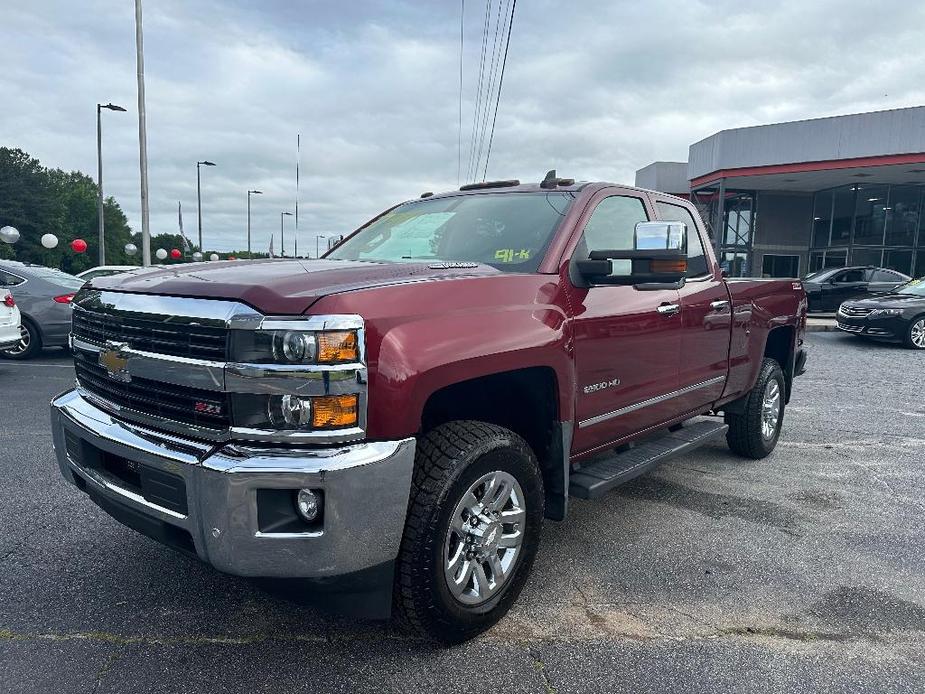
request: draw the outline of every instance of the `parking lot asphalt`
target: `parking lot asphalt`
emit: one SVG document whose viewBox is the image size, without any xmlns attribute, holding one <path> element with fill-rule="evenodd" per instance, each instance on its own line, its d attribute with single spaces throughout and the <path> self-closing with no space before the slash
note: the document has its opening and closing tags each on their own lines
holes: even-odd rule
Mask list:
<svg viewBox="0 0 925 694">
<path fill-rule="evenodd" d="M 73 381 L 73 371 L 60 350 L 26 363 L 0 361 L 0 691 L 5 692 L 384 692 L 481 691 L 528 692 L 636 692 L 925 691 L 925 354 L 833 333 L 811 333 L 808 373 L 798 380 L 777 451 L 765 461 L 744 461 L 718 443 L 676 460 L 594 502 L 573 500 L 567 522 L 547 524 L 534 572 L 516 607 L 495 629 L 470 643 L 444 650 L 406 636 L 392 626 L 333 617 L 265 593 L 246 580 L 226 576 L 122 527 L 59 477 L 51 447 L 46 403 Z"/>
</svg>

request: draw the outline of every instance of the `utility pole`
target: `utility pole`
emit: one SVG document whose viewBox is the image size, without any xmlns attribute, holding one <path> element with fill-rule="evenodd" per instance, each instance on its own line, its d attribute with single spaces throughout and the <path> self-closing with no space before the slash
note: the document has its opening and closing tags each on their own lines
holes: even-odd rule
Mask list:
<svg viewBox="0 0 925 694">
<path fill-rule="evenodd" d="M 135 0 L 136 56 L 136 66 L 138 98 L 139 138 L 140 170 L 140 185 L 142 224 L 142 261 L 144 266 L 150 266 L 151 261 L 150 242 L 147 160 L 145 107 L 144 72 L 142 13 L 142 0 Z"/>
<path fill-rule="evenodd" d="M 201 198 L 201 189 L 200 166 L 215 166 L 215 163 L 207 160 L 202 161 L 197 161 L 197 205 L 198 227 L 198 242 L 200 253 L 203 249 L 202 232 Z"/>
<path fill-rule="evenodd" d="M 251 207 L 250 196 L 253 194 L 262 194 L 262 191 L 256 190 L 248 190 L 247 193 L 247 249 L 249 256 L 251 252 Z"/>
<path fill-rule="evenodd" d="M 102 105 L 97 103 L 97 138 L 98 160 L 98 223 L 99 243 L 98 264 L 101 266 L 105 265 L 104 203 L 103 182 L 102 153 L 101 139 L 102 135 L 101 128 L 101 113 L 102 109 L 125 112 L 126 108 L 109 103 Z"/>
<path fill-rule="evenodd" d="M 281 237 L 281 256 L 285 258 L 284 226 L 284 216 L 293 216 L 293 213 L 285 211 L 281 211 L 280 215 Z"/>
</svg>

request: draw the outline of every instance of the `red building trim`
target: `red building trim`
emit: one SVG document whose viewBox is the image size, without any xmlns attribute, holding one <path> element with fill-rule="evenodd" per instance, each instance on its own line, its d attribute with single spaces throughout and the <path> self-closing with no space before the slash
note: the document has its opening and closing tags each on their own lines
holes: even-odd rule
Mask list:
<svg viewBox="0 0 925 694">
<path fill-rule="evenodd" d="M 860 158 L 772 165 L 726 169 L 710 173 L 691 180 L 690 184 L 692 189 L 710 183 L 716 182 L 723 178 L 765 175 L 774 175 L 857 168 L 910 164 L 925 164 L 925 153 L 915 153 L 912 154 L 886 155 Z"/>
</svg>

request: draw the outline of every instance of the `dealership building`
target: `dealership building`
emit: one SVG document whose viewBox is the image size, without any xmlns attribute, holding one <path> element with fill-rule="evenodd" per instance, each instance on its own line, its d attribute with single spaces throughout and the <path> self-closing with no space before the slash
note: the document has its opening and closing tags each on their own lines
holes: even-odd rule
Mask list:
<svg viewBox="0 0 925 694">
<path fill-rule="evenodd" d="M 725 130 L 690 145 L 688 162 L 655 162 L 636 172 L 636 186 L 688 197 L 697 204 L 711 231 L 721 263 L 731 276 L 795 277 L 826 267 L 865 265 L 888 267 L 913 276 L 925 275 L 925 106 Z"/>
</svg>

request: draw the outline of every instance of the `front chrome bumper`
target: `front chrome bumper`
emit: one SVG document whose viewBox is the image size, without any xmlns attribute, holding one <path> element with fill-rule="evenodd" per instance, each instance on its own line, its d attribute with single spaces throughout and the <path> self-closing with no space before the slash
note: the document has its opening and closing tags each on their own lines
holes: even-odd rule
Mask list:
<svg viewBox="0 0 925 694">
<path fill-rule="evenodd" d="M 324 448 L 266 448 L 201 442 L 158 432 L 116 419 L 72 390 L 56 397 L 50 405 L 56 455 L 63 477 L 89 494 L 97 504 L 120 521 L 163 542 L 191 552 L 223 572 L 244 576 L 282 578 L 326 578 L 359 572 L 394 561 L 399 547 L 409 497 L 415 446 L 414 439 L 349 444 Z M 317 526 L 283 532 L 261 531 L 258 490 L 296 490 L 304 487 L 322 491 L 324 520 Z M 158 484 L 185 491 L 185 503 L 160 502 L 157 490 L 149 493 L 113 474 L 99 460 L 127 461 L 128 470 L 142 470 Z"/>
</svg>

